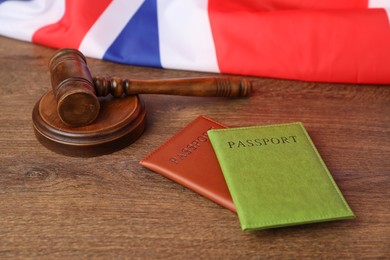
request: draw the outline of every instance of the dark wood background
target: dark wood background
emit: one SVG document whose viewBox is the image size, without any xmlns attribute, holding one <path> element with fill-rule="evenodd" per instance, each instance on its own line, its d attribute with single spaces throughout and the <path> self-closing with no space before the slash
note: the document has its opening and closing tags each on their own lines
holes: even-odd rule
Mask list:
<svg viewBox="0 0 390 260">
<path fill-rule="evenodd" d="M 381 86 L 311 83 L 261 78 L 252 78 L 254 89 L 252 96 L 246 99 L 211 98 L 143 95 L 148 111 L 147 128 L 142 137 L 129 147 L 109 155 L 91 158 L 75 158 L 59 155 L 43 147 L 34 136 L 31 117 L 33 106 L 50 87 L 47 63 L 54 50 L 49 48 L 5 38 L 0 39 L 0 258 L 158 258 L 181 259 L 189 258 L 240 259 L 271 257 L 284 258 L 390 258 L 390 86 Z M 303 122 L 337 183 L 357 217 L 354 221 L 340 221 L 244 233 L 240 229 L 237 217 L 234 213 L 171 181 L 139 165 L 139 161 L 200 114 L 204 115 L 230 126 L 262 125 L 298 121 Z M 95 75 L 115 75 L 140 79 L 157 79 L 211 75 L 204 73 L 156 69 L 121 65 L 88 58 L 90 70 Z"/>
</svg>

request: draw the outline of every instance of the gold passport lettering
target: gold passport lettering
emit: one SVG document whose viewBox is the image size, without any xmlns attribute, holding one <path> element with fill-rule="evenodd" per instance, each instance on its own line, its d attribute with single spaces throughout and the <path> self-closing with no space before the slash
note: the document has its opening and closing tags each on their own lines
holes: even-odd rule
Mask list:
<svg viewBox="0 0 390 260">
<path fill-rule="evenodd" d="M 276 145 L 283 144 L 287 144 L 296 143 L 297 141 L 297 136 L 293 135 L 289 136 L 283 136 L 279 137 L 263 138 L 250 139 L 242 140 L 228 141 L 227 144 L 229 148 L 244 148 L 256 146 Z"/>
</svg>

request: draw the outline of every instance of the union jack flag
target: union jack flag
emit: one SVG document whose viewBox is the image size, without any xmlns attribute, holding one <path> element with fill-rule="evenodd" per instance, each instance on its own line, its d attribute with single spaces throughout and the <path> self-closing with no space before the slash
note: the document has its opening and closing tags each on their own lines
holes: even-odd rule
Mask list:
<svg viewBox="0 0 390 260">
<path fill-rule="evenodd" d="M 36 43 L 55 48 L 65 47 L 79 49 L 87 56 L 126 64 L 164 68 L 213 72 L 323 82 L 390 84 L 390 0 L 207 0 L 25 0 L 0 0 L 0 35 Z"/>
</svg>

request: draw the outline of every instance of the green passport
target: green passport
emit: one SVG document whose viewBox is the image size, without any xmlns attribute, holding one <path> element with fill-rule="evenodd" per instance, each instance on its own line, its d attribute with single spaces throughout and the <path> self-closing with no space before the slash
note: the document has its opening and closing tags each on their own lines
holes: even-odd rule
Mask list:
<svg viewBox="0 0 390 260">
<path fill-rule="evenodd" d="M 207 132 L 217 157 L 237 211 L 241 227 L 245 231 L 343 219 L 349 219 L 355 217 L 319 154 L 301 122 L 264 126 L 260 126 L 211 130 Z"/>
</svg>

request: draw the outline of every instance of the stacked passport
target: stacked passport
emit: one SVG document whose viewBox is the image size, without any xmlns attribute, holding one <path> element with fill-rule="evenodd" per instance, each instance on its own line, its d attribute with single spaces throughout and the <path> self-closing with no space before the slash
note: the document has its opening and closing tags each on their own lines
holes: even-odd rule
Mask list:
<svg viewBox="0 0 390 260">
<path fill-rule="evenodd" d="M 177 182 L 189 188 L 231 210 L 237 212 L 241 227 L 245 231 L 301 224 L 354 218 L 354 214 L 345 200 L 305 129 L 301 123 L 235 128 L 229 128 L 204 116 L 200 116 L 154 151 L 140 163 L 144 166 Z"/>
<path fill-rule="evenodd" d="M 184 186 L 235 212 L 235 207 L 225 181 L 207 133 L 208 130 L 225 128 L 225 126 L 201 115 L 183 129 L 177 133 L 139 163 L 140 164 L 158 173 L 163 175 Z"/>
</svg>

